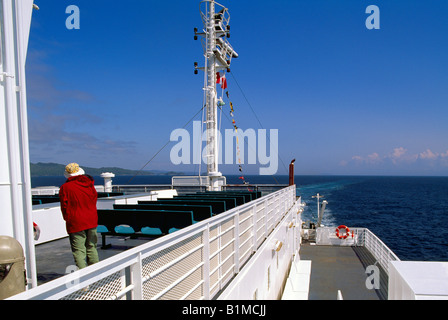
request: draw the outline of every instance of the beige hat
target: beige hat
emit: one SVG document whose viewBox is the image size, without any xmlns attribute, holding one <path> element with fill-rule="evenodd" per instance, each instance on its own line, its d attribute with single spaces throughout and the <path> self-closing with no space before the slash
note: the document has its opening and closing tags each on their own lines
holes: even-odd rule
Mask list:
<svg viewBox="0 0 448 320">
<path fill-rule="evenodd" d="M 70 163 L 72 164 L 68 164 L 65 169 L 64 175 L 68 180 L 68 178 L 77 176 L 84 175 L 85 173 L 85 171 L 76 163 Z"/>
</svg>

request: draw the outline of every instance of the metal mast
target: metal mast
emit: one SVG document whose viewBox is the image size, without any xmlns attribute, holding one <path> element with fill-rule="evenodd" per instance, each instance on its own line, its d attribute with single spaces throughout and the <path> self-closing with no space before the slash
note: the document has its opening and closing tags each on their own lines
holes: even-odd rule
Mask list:
<svg viewBox="0 0 448 320">
<path fill-rule="evenodd" d="M 206 98 L 207 103 L 206 112 L 206 126 L 207 130 L 206 132 L 207 138 L 206 142 L 207 144 L 206 148 L 207 171 L 211 181 L 211 188 L 215 189 L 213 181 L 215 177 L 218 177 L 222 175 L 218 169 L 218 140 L 217 117 L 217 109 L 216 70 L 217 70 L 216 63 L 216 58 L 213 49 L 216 48 L 215 15 L 215 5 L 214 1 L 210 1 L 209 15 L 206 28 L 207 32 L 206 38 L 207 48 L 206 57 L 207 55 L 207 75 Z"/>
<path fill-rule="evenodd" d="M 322 207 L 320 204 L 320 199 L 323 198 L 324 198 L 324 196 L 317 193 L 317 195 L 316 196 L 312 196 L 312 198 L 317 198 L 317 212 L 318 216 L 317 227 L 321 227 L 322 220 L 325 209 L 328 203 L 325 199 L 322 203 Z"/>
<path fill-rule="evenodd" d="M 229 71 L 230 65 L 232 58 L 238 57 L 237 53 L 233 50 L 228 41 L 230 28 L 229 24 L 230 18 L 228 9 L 212 0 L 206 0 L 201 2 L 201 15 L 204 26 L 203 32 L 199 33 L 195 27 L 195 41 L 200 34 L 203 38 L 203 44 L 205 60 L 205 68 L 198 68 L 198 63 L 194 63 L 196 68 L 195 73 L 200 69 L 204 70 L 206 77 L 204 87 L 206 98 L 206 116 L 205 120 L 206 126 L 206 150 L 205 159 L 207 166 L 207 171 L 210 181 L 210 190 L 220 190 L 219 182 L 222 175 L 219 171 L 219 140 L 217 103 L 218 99 L 217 90 L 217 73 L 224 70 Z"/>
</svg>

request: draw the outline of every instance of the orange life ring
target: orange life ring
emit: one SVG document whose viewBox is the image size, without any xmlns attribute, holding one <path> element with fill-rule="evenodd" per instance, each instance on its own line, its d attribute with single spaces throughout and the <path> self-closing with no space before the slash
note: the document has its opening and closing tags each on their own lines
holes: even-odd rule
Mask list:
<svg viewBox="0 0 448 320">
<path fill-rule="evenodd" d="M 336 236 L 340 239 L 347 239 L 349 235 L 350 231 L 348 227 L 344 225 L 342 225 L 336 228 Z M 340 234 L 340 230 L 342 229 L 345 229 L 345 234 L 343 235 Z"/>
</svg>

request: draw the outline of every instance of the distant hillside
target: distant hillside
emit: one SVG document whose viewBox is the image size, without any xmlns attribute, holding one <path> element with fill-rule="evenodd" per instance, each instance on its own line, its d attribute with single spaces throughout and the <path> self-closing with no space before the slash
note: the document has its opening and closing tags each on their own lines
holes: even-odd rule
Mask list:
<svg viewBox="0 0 448 320">
<path fill-rule="evenodd" d="M 137 173 L 140 175 L 183 175 L 183 173 L 175 172 L 166 172 L 158 171 L 156 172 L 131 170 L 115 167 L 92 168 L 88 167 L 82 166 L 86 173 L 92 176 L 98 176 L 106 172 L 111 172 L 118 176 L 123 175 L 136 175 Z M 38 163 L 36 164 L 30 163 L 31 176 L 62 176 L 65 169 L 65 165 L 53 163 Z"/>
</svg>

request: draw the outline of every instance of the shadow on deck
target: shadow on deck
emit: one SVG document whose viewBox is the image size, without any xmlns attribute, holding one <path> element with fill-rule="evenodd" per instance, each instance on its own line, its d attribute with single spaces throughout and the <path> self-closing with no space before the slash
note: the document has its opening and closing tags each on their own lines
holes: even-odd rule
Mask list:
<svg viewBox="0 0 448 320">
<path fill-rule="evenodd" d="M 68 237 L 51 242 L 42 244 L 36 246 L 36 261 L 38 285 L 40 285 L 64 276 L 71 271 L 75 267 L 75 265 Z M 144 240 L 138 239 L 131 239 L 128 237 L 120 237 L 109 237 L 108 240 L 111 245 L 110 249 L 106 250 L 102 250 L 99 242 L 97 248 L 99 257 L 101 261 L 123 252 L 127 250 L 143 244 L 149 241 L 148 239 Z"/>
</svg>

